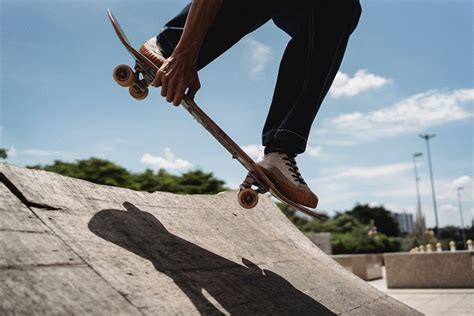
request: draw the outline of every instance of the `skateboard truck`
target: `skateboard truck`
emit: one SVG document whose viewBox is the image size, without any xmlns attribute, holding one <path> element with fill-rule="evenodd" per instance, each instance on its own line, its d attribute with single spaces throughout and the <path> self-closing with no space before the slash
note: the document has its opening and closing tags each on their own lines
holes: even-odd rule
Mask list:
<svg viewBox="0 0 474 316">
<path fill-rule="evenodd" d="M 244 180 L 239 186 L 238 201 L 241 206 L 245 208 L 250 209 L 254 207 L 258 204 L 258 194 L 263 194 L 269 191 L 259 184 L 250 173 L 249 173 Z M 251 188 L 254 186 L 256 189 Z"/>
<path fill-rule="evenodd" d="M 118 65 L 113 71 L 113 78 L 117 84 L 123 87 L 128 87 L 130 95 L 137 100 L 143 100 L 147 97 L 149 92 L 148 88 L 148 84 L 143 73 L 141 69 L 138 65 L 135 65 L 135 72 L 127 65 Z M 144 78 L 140 80 L 140 73 Z"/>
</svg>

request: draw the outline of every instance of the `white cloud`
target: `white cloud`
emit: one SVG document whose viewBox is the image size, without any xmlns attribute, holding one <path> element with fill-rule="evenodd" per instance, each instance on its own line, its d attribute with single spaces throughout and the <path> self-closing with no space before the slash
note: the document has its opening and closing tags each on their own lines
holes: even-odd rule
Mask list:
<svg viewBox="0 0 474 316">
<path fill-rule="evenodd" d="M 324 122 L 322 128 L 316 134 L 320 136 L 324 135 L 329 143 L 337 145 L 354 145 L 379 139 L 424 131 L 431 127 L 470 118 L 474 115 L 462 106 L 474 100 L 474 89 L 461 89 L 447 92 L 437 91 L 431 91 L 414 95 L 391 106 L 379 110 L 366 113 L 356 112 L 342 115 Z"/>
<path fill-rule="evenodd" d="M 441 211 L 450 213 L 451 212 L 458 212 L 458 207 L 452 204 L 448 203 L 447 203 L 439 206 L 439 207 Z"/>
<path fill-rule="evenodd" d="M 322 170 L 322 173 L 326 173 L 331 180 L 345 178 L 365 178 L 363 179 L 378 178 L 392 176 L 398 174 L 404 173 L 407 171 L 412 169 L 413 167 L 412 163 L 400 163 L 396 164 L 391 164 L 375 166 L 363 167 L 340 167 L 332 169 L 328 169 Z"/>
<path fill-rule="evenodd" d="M 16 157 L 18 153 L 17 152 L 17 151 L 14 146 L 11 146 L 10 149 L 7 150 L 7 154 L 8 158 L 12 158 Z"/>
<path fill-rule="evenodd" d="M 250 38 L 245 41 L 246 47 L 246 60 L 247 60 L 250 77 L 253 79 L 259 79 L 264 72 L 265 68 L 272 56 L 272 50 L 270 46 L 266 45 L 259 41 L 253 38 Z"/>
<path fill-rule="evenodd" d="M 68 153 L 60 151 L 56 151 L 39 149 L 25 149 L 27 150 L 22 150 L 20 153 L 21 155 L 37 157 L 65 157 L 69 156 Z"/>
<path fill-rule="evenodd" d="M 322 176 L 312 179 L 309 183 L 320 199 L 319 208 L 326 210 L 342 210 L 351 208 L 356 203 L 369 203 L 373 205 L 384 205 L 387 209 L 397 212 L 415 213 L 417 204 L 415 181 L 412 172 L 408 172 L 410 162 L 405 167 L 401 164 L 389 165 L 385 174 L 380 166 L 368 167 L 345 167 L 322 170 Z M 438 208 L 439 221 L 441 226 L 452 225 L 460 225 L 460 221 L 457 195 L 451 179 L 435 179 L 436 196 Z M 430 227 L 435 223 L 430 182 L 427 177 L 423 177 L 420 183 L 420 193 L 422 205 L 422 210 Z M 474 216 L 472 205 L 472 199 L 473 195 L 463 192 L 461 197 L 465 224 L 469 224 Z M 465 190 L 468 191 L 473 182 L 466 185 Z M 360 175 L 362 170 L 364 174 Z"/>
<path fill-rule="evenodd" d="M 265 148 L 261 145 L 254 144 L 250 144 L 241 147 L 243 151 L 244 151 L 254 160 L 258 158 L 263 151 L 264 149 Z"/>
<path fill-rule="evenodd" d="M 322 149 L 323 148 L 319 146 L 315 147 L 311 146 L 307 146 L 306 149 L 305 154 L 306 154 L 312 157 L 317 157 L 321 156 Z"/>
<path fill-rule="evenodd" d="M 342 72 L 338 72 L 333 83 L 329 92 L 331 96 L 336 98 L 341 97 L 349 97 L 354 96 L 367 91 L 373 89 L 379 88 L 389 83 L 391 80 L 368 72 L 363 69 L 356 72 L 352 78 L 347 74 Z"/>
<path fill-rule="evenodd" d="M 50 157 L 55 158 L 68 158 L 71 156 L 69 153 L 61 151 L 48 150 L 40 149 L 34 149 L 36 148 L 30 149 L 18 150 L 13 146 L 11 146 L 7 151 L 8 158 L 13 158 L 21 156 L 22 157 L 46 158 Z"/>
<path fill-rule="evenodd" d="M 395 213 L 401 213 L 412 214 L 413 216 L 414 221 L 416 217 L 416 208 L 411 206 L 406 206 L 398 204 L 400 203 L 388 202 L 390 203 L 380 204 L 379 203 L 379 207 L 381 205 L 385 207 L 386 209 Z"/>
<path fill-rule="evenodd" d="M 470 177 L 466 175 L 465 175 L 453 180 L 453 182 L 452 183 L 455 188 L 462 187 L 467 185 L 471 183 L 471 181 L 472 181 Z"/>
<path fill-rule="evenodd" d="M 164 157 L 158 156 L 154 156 L 146 152 L 142 157 L 140 161 L 141 163 L 151 165 L 157 168 L 170 169 L 182 169 L 192 167 L 192 165 L 189 161 L 175 157 L 174 153 L 172 152 L 170 148 L 166 147 L 164 151 Z"/>
</svg>

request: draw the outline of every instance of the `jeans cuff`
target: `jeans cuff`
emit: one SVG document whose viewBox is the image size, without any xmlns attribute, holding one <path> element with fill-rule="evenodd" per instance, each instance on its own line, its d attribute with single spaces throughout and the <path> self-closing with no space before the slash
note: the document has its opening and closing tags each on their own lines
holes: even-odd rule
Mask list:
<svg viewBox="0 0 474 316">
<path fill-rule="evenodd" d="M 306 148 L 307 143 L 307 139 L 298 134 L 293 132 L 289 130 L 281 129 L 276 129 L 268 132 L 262 136 L 262 143 L 264 147 L 270 146 L 274 148 L 278 148 L 283 150 L 289 153 L 300 154 L 304 152 Z"/>
</svg>

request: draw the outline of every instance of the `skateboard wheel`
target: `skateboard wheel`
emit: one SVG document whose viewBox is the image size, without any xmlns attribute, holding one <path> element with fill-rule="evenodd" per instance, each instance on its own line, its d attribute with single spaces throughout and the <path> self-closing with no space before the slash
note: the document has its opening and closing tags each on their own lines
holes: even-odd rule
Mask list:
<svg viewBox="0 0 474 316">
<path fill-rule="evenodd" d="M 249 209 L 253 208 L 257 205 L 258 201 L 258 193 L 254 190 L 250 188 L 245 188 L 247 189 L 240 190 L 238 194 L 238 200 L 240 205 L 244 208 Z"/>
<path fill-rule="evenodd" d="M 132 85 L 133 84 L 135 80 L 135 76 L 133 70 L 127 65 L 120 65 L 116 67 L 115 68 L 113 72 L 113 78 L 116 83 L 123 87 L 128 87 Z"/>
<path fill-rule="evenodd" d="M 134 84 L 129 87 L 129 92 L 131 96 L 137 100 L 144 100 L 147 96 L 149 92 L 148 88 L 146 87 L 142 89 L 138 85 Z"/>
</svg>

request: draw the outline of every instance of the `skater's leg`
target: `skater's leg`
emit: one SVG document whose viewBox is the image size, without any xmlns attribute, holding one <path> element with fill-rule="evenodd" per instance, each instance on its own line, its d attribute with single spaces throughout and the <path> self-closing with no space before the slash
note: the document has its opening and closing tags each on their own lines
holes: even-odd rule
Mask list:
<svg viewBox="0 0 474 316">
<path fill-rule="evenodd" d="M 247 1 L 224 1 L 207 34 L 200 51 L 198 59 L 198 68 L 201 69 L 236 43 L 247 34 L 258 28 L 269 20 L 276 10 L 274 5 L 252 5 Z M 164 57 L 169 57 L 178 43 L 182 33 L 190 6 L 189 4 L 175 17 L 166 24 L 161 32 L 157 37 L 158 43 L 161 47 Z"/>
<path fill-rule="evenodd" d="M 340 66 L 347 44 L 350 35 L 357 25 L 361 11 L 359 0 L 326 0 L 321 2 L 314 7 L 303 10 L 290 10 L 284 11 L 273 17 L 274 22 L 291 36 L 280 65 L 278 78 L 270 110 L 264 128 L 262 138 L 263 144 L 268 149 L 277 148 L 292 153 L 301 153 L 305 150 L 311 126 L 322 102 L 329 89 Z"/>
</svg>

